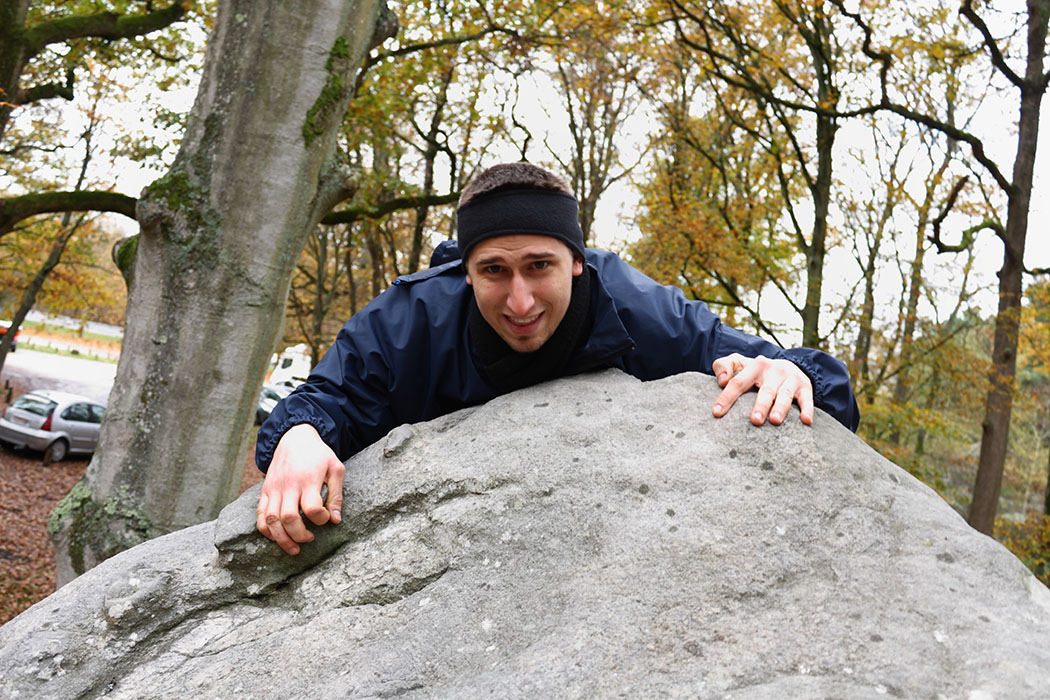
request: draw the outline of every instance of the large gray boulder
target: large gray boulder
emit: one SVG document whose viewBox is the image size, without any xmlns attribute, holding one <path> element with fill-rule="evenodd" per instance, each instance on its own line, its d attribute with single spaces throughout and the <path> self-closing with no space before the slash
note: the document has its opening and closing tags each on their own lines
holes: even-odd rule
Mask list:
<svg viewBox="0 0 1050 700">
<path fill-rule="evenodd" d="M 1050 698 L 1050 593 L 1005 548 L 973 530 L 935 494 L 819 411 L 812 429 L 792 417 L 783 427 L 752 427 L 747 419 L 750 400 L 719 421 L 709 414 L 718 386 L 706 375 L 684 375 L 648 384 L 608 371 L 537 386 L 425 424 L 402 427 L 349 462 L 343 525 L 323 527 L 299 557 L 287 557 L 253 530 L 257 489 L 245 493 L 213 522 L 161 537 L 108 560 L 0 628 L 0 695 L 6 698 L 370 698 L 671 697 L 694 698 Z"/>
</svg>

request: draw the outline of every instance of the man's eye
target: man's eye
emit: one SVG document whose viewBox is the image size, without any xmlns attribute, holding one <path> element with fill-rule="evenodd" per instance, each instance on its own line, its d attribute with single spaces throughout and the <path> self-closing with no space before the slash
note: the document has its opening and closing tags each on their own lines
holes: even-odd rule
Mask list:
<svg viewBox="0 0 1050 700">
<path fill-rule="evenodd" d="M 502 267 L 498 265 L 489 265 L 484 268 L 484 272 L 488 274 L 497 274 L 502 271 Z"/>
<path fill-rule="evenodd" d="M 550 261 L 535 261 L 533 265 L 534 269 L 541 270 L 547 269 L 550 265 Z"/>
</svg>

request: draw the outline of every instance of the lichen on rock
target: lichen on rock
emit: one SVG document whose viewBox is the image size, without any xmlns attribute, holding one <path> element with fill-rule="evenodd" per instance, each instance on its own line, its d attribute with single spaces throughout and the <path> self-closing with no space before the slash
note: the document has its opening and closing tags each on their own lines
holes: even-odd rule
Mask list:
<svg viewBox="0 0 1050 700">
<path fill-rule="evenodd" d="M 77 574 L 82 573 L 89 568 L 86 564 L 102 561 L 117 553 L 146 541 L 153 536 L 150 520 L 141 507 L 140 501 L 124 487 L 100 502 L 95 500 L 94 495 L 82 478 L 59 503 L 48 518 L 47 531 L 53 541 L 62 540 L 66 542 L 70 565 Z"/>
</svg>

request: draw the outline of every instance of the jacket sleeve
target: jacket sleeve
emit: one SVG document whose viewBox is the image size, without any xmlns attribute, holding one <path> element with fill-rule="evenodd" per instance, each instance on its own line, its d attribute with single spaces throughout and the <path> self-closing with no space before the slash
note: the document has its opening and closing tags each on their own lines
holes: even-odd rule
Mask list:
<svg viewBox="0 0 1050 700">
<path fill-rule="evenodd" d="M 797 365 L 810 379 L 813 386 L 815 405 L 828 413 L 850 430 L 856 431 L 859 421 L 859 410 L 851 386 L 849 373 L 844 363 L 822 351 L 809 348 L 784 349 L 774 343 L 727 326 L 701 301 L 687 299 L 681 289 L 662 285 L 615 257 L 602 261 L 600 276 L 613 298 L 619 315 L 638 348 L 624 361 L 628 371 L 644 380 L 686 371 L 698 371 L 711 374 L 714 360 L 736 352 L 748 357 L 764 356 L 774 359 L 786 359 Z"/>
<path fill-rule="evenodd" d="M 384 352 L 384 327 L 380 304 L 356 314 L 342 328 L 332 346 L 311 373 L 306 382 L 280 402 L 259 430 L 256 446 L 256 465 L 266 473 L 279 440 L 288 429 L 298 424 L 310 424 L 343 461 L 386 434 L 396 423 L 391 404 L 389 391 L 391 371 Z"/>
</svg>

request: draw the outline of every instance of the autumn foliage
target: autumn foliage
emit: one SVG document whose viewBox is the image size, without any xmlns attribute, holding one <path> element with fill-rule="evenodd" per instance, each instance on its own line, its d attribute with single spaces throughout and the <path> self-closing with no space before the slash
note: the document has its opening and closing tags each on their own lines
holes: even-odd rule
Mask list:
<svg viewBox="0 0 1050 700">
<path fill-rule="evenodd" d="M 997 521 L 998 538 L 1046 585 L 1050 587 L 1050 516 L 1032 513 L 1022 523 L 1001 519 Z"/>
</svg>

